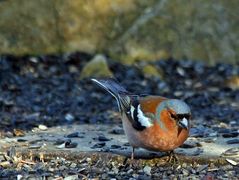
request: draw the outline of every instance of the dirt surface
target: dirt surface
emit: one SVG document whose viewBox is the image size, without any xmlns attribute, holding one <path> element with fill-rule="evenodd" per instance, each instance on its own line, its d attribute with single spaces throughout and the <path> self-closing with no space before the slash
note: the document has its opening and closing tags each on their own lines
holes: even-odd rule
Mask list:
<svg viewBox="0 0 239 180">
<path fill-rule="evenodd" d="M 24 179 L 28 178 L 69 179 L 172 179 L 213 179 L 238 179 L 239 142 L 238 138 L 239 130 L 239 91 L 236 82 L 232 86 L 229 79 L 239 76 L 239 65 L 220 64 L 210 67 L 202 63 L 186 60 L 176 61 L 171 59 L 159 61 L 149 64 L 161 72 L 161 76 L 151 76 L 141 70 L 146 64 L 140 62 L 132 66 L 123 65 L 108 59 L 109 68 L 117 79 L 129 90 L 135 93 L 148 94 L 156 94 L 173 98 L 179 98 L 184 100 L 190 105 L 193 114 L 192 127 L 190 131 L 190 137 L 184 145 L 175 150 L 179 157 L 179 162 L 173 163 L 168 163 L 166 154 L 146 151 L 140 149 L 136 151 L 136 159 L 133 163 L 129 161 L 130 148 L 122 129 L 120 117 L 112 97 L 86 79 L 79 79 L 81 70 L 91 57 L 91 55 L 80 53 L 74 53 L 61 56 L 18 57 L 8 56 L 2 56 L 0 60 L 0 92 L 0 124 L 1 132 L 0 178 L 15 178 Z"/>
</svg>

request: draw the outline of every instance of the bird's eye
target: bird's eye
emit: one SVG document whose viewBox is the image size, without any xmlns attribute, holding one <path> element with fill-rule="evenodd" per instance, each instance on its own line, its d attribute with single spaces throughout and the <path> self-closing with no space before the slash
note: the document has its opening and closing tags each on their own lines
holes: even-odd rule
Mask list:
<svg viewBox="0 0 239 180">
<path fill-rule="evenodd" d="M 170 117 L 175 120 L 177 120 L 177 116 L 171 113 L 170 112 Z"/>
</svg>

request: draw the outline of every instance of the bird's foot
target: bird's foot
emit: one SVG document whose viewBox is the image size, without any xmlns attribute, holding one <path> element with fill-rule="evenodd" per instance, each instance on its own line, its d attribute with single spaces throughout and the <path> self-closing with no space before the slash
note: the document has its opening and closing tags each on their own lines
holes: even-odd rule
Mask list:
<svg viewBox="0 0 239 180">
<path fill-rule="evenodd" d="M 138 163 L 139 161 L 135 159 L 135 158 L 134 154 L 135 155 L 134 151 L 135 153 L 135 149 L 133 146 L 131 156 L 132 157 L 128 158 L 128 160 L 127 164 L 128 164 L 130 168 L 134 168 L 138 166 L 139 164 Z"/>
<path fill-rule="evenodd" d="M 168 155 L 168 159 L 167 162 L 174 164 L 178 163 L 179 161 L 179 160 L 175 153 L 173 152 L 175 151 L 170 151 Z"/>
</svg>

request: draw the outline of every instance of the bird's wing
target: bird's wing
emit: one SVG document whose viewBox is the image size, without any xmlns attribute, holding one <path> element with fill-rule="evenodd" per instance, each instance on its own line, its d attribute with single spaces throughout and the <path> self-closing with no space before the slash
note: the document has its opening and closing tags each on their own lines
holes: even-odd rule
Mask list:
<svg viewBox="0 0 239 180">
<path fill-rule="evenodd" d="M 140 131 L 143 130 L 148 127 L 152 126 L 155 120 L 156 120 L 155 115 L 157 107 L 162 101 L 166 100 L 167 99 L 159 96 L 130 96 L 130 103 L 126 109 L 126 111 L 125 112 L 128 118 L 132 125 L 135 129 Z"/>
<path fill-rule="evenodd" d="M 162 102 L 168 99 L 166 98 L 161 96 L 157 96 L 149 95 L 150 96 L 145 96 L 140 98 L 140 101 L 139 99 L 142 109 L 142 111 L 145 113 L 149 113 L 156 114 L 157 106 Z"/>
</svg>

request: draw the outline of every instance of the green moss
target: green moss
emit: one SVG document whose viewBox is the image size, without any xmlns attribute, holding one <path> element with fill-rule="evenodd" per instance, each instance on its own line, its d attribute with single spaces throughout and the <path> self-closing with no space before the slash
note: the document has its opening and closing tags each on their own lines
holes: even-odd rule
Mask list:
<svg viewBox="0 0 239 180">
<path fill-rule="evenodd" d="M 152 65 L 148 64 L 144 66 L 142 70 L 145 76 L 152 77 L 159 77 L 161 80 L 163 77 L 163 72 L 159 69 Z"/>
<path fill-rule="evenodd" d="M 112 75 L 112 73 L 109 68 L 106 60 L 105 56 L 101 55 L 96 55 L 93 59 L 86 64 L 82 70 L 80 77 L 80 79 L 86 78 L 97 77 L 111 77 Z"/>
</svg>

